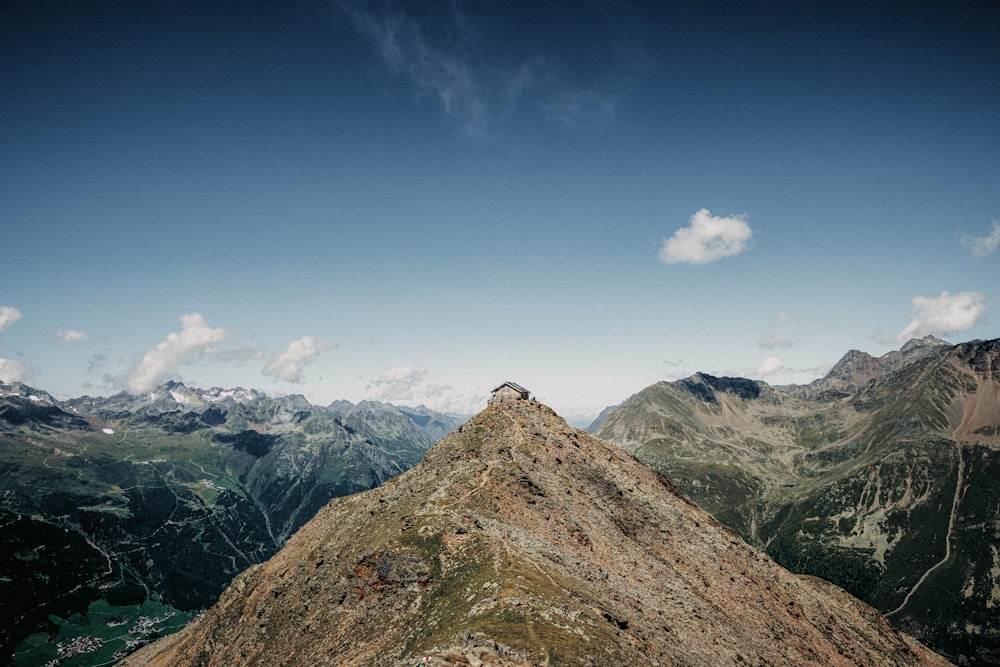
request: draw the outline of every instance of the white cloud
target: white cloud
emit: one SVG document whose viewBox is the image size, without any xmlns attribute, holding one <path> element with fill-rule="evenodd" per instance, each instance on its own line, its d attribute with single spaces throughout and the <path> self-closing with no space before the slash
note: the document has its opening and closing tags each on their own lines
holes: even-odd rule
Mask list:
<svg viewBox="0 0 1000 667">
<path fill-rule="evenodd" d="M 937 297 L 917 296 L 912 299 L 914 317 L 894 338 L 895 342 L 900 342 L 929 335 L 945 334 L 969 329 L 977 324 L 986 308 L 983 294 L 976 292 L 963 292 L 955 294 L 944 291 Z"/>
<path fill-rule="evenodd" d="M 688 227 L 680 228 L 669 238 L 664 241 L 659 253 L 660 261 L 669 264 L 677 263 L 704 264 L 724 257 L 738 254 L 746 249 L 753 233 L 743 216 L 715 217 L 706 209 L 700 209 L 690 219 Z"/>
<path fill-rule="evenodd" d="M 419 402 L 439 411 L 466 414 L 478 412 L 485 404 L 486 396 L 458 391 L 452 384 L 429 384 L 424 381 L 428 375 L 428 369 L 424 367 L 403 366 L 388 369 L 382 372 L 378 378 L 369 382 L 367 389 L 373 392 L 372 399 L 399 404 L 414 404 Z"/>
<path fill-rule="evenodd" d="M 27 380 L 30 375 L 30 371 L 27 366 L 17 361 L 0 357 L 0 379 L 9 382 L 22 382 Z"/>
<path fill-rule="evenodd" d="M 988 235 L 983 237 L 963 236 L 961 240 L 962 244 L 970 248 L 973 257 L 980 258 L 990 255 L 1000 246 L 1000 220 L 993 220 L 991 232 Z"/>
<path fill-rule="evenodd" d="M 59 342 L 65 343 L 69 343 L 82 341 L 88 339 L 88 334 L 84 332 L 75 330 L 64 330 L 56 333 L 56 337 Z"/>
<path fill-rule="evenodd" d="M 27 381 L 30 375 L 30 369 L 20 362 L 10 359 L 4 358 L 0 358 L 0 379 L 9 382 L 18 382 Z M 2 306 L 0 309 L 0 332 L 2 332 L 10 326 L 22 318 L 22 314 L 18 309 L 8 306 Z"/>
<path fill-rule="evenodd" d="M 779 358 L 775 356 L 767 356 L 760 365 L 754 368 L 746 370 L 743 375 L 747 377 L 756 378 L 762 378 L 770 376 L 785 370 L 787 370 L 783 361 Z"/>
<path fill-rule="evenodd" d="M 304 379 L 303 368 L 314 360 L 320 351 L 331 346 L 331 342 L 318 340 L 308 335 L 290 343 L 286 349 L 275 356 L 270 360 L 262 371 L 264 375 L 290 383 L 301 383 Z"/>
<path fill-rule="evenodd" d="M 182 331 L 169 333 L 166 338 L 155 347 L 146 352 L 134 370 L 127 374 L 125 381 L 127 388 L 134 393 L 142 393 L 171 378 L 180 366 L 190 364 L 215 351 L 215 345 L 226 339 L 229 335 L 223 328 L 210 328 L 200 313 L 192 313 L 181 316 Z"/>
<path fill-rule="evenodd" d="M 418 386 L 428 372 L 428 368 L 406 366 L 393 368 L 386 370 L 376 379 L 371 382 L 369 388 L 376 390 L 376 399 L 386 401 L 401 401 L 414 400 Z M 435 387 L 436 393 L 440 393 L 445 388 Z"/>
<path fill-rule="evenodd" d="M 789 348 L 795 345 L 794 341 L 788 339 L 780 336 L 772 335 L 764 335 L 759 338 L 757 344 L 759 348 L 768 350 L 775 349 Z"/>
<path fill-rule="evenodd" d="M 17 308 L 6 306 L 2 306 L 0 309 L 0 332 L 5 331 L 8 327 L 22 318 L 22 313 Z"/>
<path fill-rule="evenodd" d="M 725 373 L 747 378 L 765 380 L 771 384 L 803 384 L 823 376 L 829 369 L 830 365 L 822 365 L 811 367 L 801 367 L 789 366 L 780 358 L 776 356 L 766 356 L 759 365 L 730 373 Z"/>
</svg>

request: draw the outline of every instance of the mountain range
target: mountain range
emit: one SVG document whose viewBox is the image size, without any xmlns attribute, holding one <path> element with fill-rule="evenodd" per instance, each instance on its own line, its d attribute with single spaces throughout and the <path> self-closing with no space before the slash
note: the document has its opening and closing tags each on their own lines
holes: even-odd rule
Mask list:
<svg viewBox="0 0 1000 667">
<path fill-rule="evenodd" d="M 0 628 L 0 654 L 9 656 L 16 648 L 18 664 L 42 664 L 57 657 L 64 664 L 101 664 L 120 656 L 151 635 L 173 631 L 210 606 L 237 573 L 275 553 L 291 535 L 332 498 L 373 488 L 416 464 L 432 444 L 465 420 L 459 416 L 368 401 L 315 406 L 299 395 L 272 397 L 251 389 L 195 389 L 171 381 L 144 395 L 120 394 L 58 401 L 47 393 L 19 383 L 0 383 Z M 141 619 L 161 618 L 160 623 L 140 624 Z M 78 637 L 96 637 L 80 647 Z"/>
<path fill-rule="evenodd" d="M 157 637 L 189 627 L 205 628 L 155 646 L 183 664 L 200 664 L 212 654 L 233 656 L 223 637 L 236 632 L 235 646 L 261 664 L 272 664 L 274 645 L 302 654 L 327 648 L 350 664 L 378 664 L 376 655 L 407 663 L 420 651 L 435 664 L 717 664 L 688 647 L 700 636 L 730 643 L 725 662 L 759 664 L 842 664 L 826 656 L 830 645 L 862 664 L 881 664 L 888 646 L 914 664 L 929 658 L 908 634 L 961 665 L 1000 664 L 997 606 L 1000 602 L 1000 488 L 995 484 L 1000 448 L 1000 340 L 953 344 L 928 336 L 878 358 L 852 349 L 824 377 L 804 386 L 784 386 L 704 374 L 653 385 L 602 413 L 590 428 L 604 441 L 590 439 L 533 401 L 491 407 L 463 426 L 464 417 L 367 401 L 314 406 L 300 395 L 272 397 L 251 389 L 194 389 L 172 381 L 147 394 L 61 400 L 20 383 L 0 385 L 0 650 L 20 664 L 94 665 L 111 663 Z M 742 578 L 750 572 L 754 588 L 806 584 L 808 592 L 777 596 L 813 605 L 798 625 L 771 624 L 747 631 L 726 615 L 749 600 L 779 618 Z M 762 645 L 813 632 L 817 624 L 829 646 L 816 653 L 770 653 Z M 267 637 L 288 634 L 293 613 L 315 631 L 337 621 L 339 644 L 305 635 L 292 647 Z M 649 473 L 673 500 L 630 495 Z M 281 618 L 253 640 L 248 610 Z M 318 578 L 278 585 L 273 563 Z M 302 540 L 329 555 L 302 566 Z M 335 616 L 300 607 L 326 601 L 336 595 Z M 692 603 L 692 573 L 713 592 Z M 701 558 L 738 567 L 721 578 Z M 673 530 L 698 553 L 679 554 Z M 859 635 L 830 628 L 870 624 Z M 881 611 L 902 634 L 896 635 L 867 603 Z M 765 570 L 746 569 L 752 552 Z M 698 515 L 686 497 L 713 516 Z"/>
<path fill-rule="evenodd" d="M 1000 484 L 1000 339 L 953 345 L 928 336 L 880 357 L 851 350 L 822 378 L 806 386 L 776 387 L 760 381 L 697 374 L 674 382 L 660 382 L 631 396 L 593 427 L 599 436 L 615 443 L 670 479 L 687 496 L 789 570 L 830 580 L 883 612 L 894 624 L 961 665 L 1000 665 Z"/>
<path fill-rule="evenodd" d="M 418 466 L 375 489 L 332 501 L 302 527 L 274 557 L 243 572 L 203 617 L 180 632 L 146 646 L 122 661 L 124 666 L 253 665 L 449 666 L 762 665 L 947 665 L 944 659 L 895 629 L 875 610 L 822 580 L 794 576 L 680 495 L 670 482 L 616 446 L 570 427 L 545 405 L 529 400 L 512 400 L 491 405 L 432 448 Z"/>
</svg>

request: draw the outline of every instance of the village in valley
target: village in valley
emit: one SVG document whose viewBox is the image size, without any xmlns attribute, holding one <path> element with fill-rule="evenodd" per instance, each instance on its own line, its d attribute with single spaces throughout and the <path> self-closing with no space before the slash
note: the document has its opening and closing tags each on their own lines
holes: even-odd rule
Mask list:
<svg viewBox="0 0 1000 667">
<path fill-rule="evenodd" d="M 161 604 L 155 594 L 136 613 L 136 607 L 116 608 L 102 602 L 92 604 L 85 615 L 77 614 L 60 623 L 58 636 L 50 637 L 40 633 L 21 646 L 21 650 L 13 656 L 18 664 L 36 664 L 48 667 L 82 665 L 111 665 L 160 636 L 172 633 L 200 619 L 206 610 L 193 613 L 180 611 Z"/>
</svg>

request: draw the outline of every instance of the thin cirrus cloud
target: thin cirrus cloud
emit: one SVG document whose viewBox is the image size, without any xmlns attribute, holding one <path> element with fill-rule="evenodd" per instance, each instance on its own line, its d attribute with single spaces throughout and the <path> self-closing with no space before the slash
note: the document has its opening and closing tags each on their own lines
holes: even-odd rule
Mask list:
<svg viewBox="0 0 1000 667">
<path fill-rule="evenodd" d="M 440 103 L 447 114 L 460 118 L 465 122 L 467 131 L 475 135 L 484 125 L 486 120 L 485 91 L 478 81 L 470 63 L 452 53 L 443 45 L 434 43 L 419 22 L 399 9 L 383 4 L 364 4 L 345 0 L 335 3 L 347 16 L 356 32 L 372 44 L 384 64 L 392 71 L 407 78 L 421 94 L 432 94 Z"/>
<path fill-rule="evenodd" d="M 913 318 L 901 331 L 891 339 L 895 342 L 901 342 L 913 338 L 968 330 L 978 324 L 986 308 L 984 295 L 977 292 L 964 292 L 953 294 L 943 290 L 938 297 L 919 296 L 912 298 Z"/>
<path fill-rule="evenodd" d="M 759 338 L 757 344 L 759 348 L 767 350 L 791 348 L 796 344 L 791 340 L 784 337 L 773 335 L 764 335 Z"/>
<path fill-rule="evenodd" d="M 708 209 L 699 209 L 690 219 L 688 226 L 676 230 L 672 236 L 664 241 L 659 252 L 659 259 L 666 264 L 684 263 L 696 265 L 710 263 L 725 257 L 736 255 L 746 250 L 752 237 L 752 232 L 743 215 L 723 217 L 712 216 Z"/>
<path fill-rule="evenodd" d="M 267 363 L 262 372 L 266 376 L 289 383 L 300 384 L 305 380 L 304 370 L 319 354 L 323 350 L 333 346 L 329 341 L 323 341 L 307 335 L 290 343 L 286 349 L 276 355 Z"/>
<path fill-rule="evenodd" d="M 132 393 L 144 393 L 174 376 L 180 367 L 190 364 L 214 353 L 217 345 L 228 338 L 228 332 L 224 329 L 210 327 L 200 313 L 192 313 L 181 316 L 180 320 L 182 327 L 180 332 L 172 332 L 162 341 L 145 353 L 135 368 L 124 377 L 124 384 Z"/>
<path fill-rule="evenodd" d="M 338 0 L 335 4 L 348 19 L 354 30 L 373 47 L 383 64 L 394 74 L 402 77 L 412 85 L 419 96 L 429 96 L 438 102 L 446 115 L 460 123 L 467 137 L 487 136 L 497 118 L 528 109 L 533 110 L 549 121 L 568 127 L 588 126 L 609 121 L 615 109 L 617 97 L 599 88 L 571 83 L 555 61 L 542 55 L 533 55 L 518 61 L 487 62 L 479 55 L 485 50 L 476 42 L 481 30 L 471 24 L 455 4 L 434 18 L 434 28 L 406 9 L 406 4 L 378 3 L 363 3 L 350 0 Z"/>
<path fill-rule="evenodd" d="M 981 237 L 969 236 L 970 235 L 963 236 L 961 240 L 962 244 L 969 248 L 974 258 L 983 258 L 993 253 L 1000 245 L 1000 220 L 994 220 L 992 224 L 991 232 L 985 236 Z"/>
</svg>

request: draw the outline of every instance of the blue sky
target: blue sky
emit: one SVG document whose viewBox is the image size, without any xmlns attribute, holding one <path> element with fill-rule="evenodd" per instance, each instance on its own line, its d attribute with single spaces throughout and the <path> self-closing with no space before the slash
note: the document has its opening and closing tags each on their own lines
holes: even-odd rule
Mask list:
<svg viewBox="0 0 1000 667">
<path fill-rule="evenodd" d="M 478 410 L 491 388 L 507 378 L 521 383 L 569 419 L 580 421 L 656 381 L 702 372 L 759 378 L 775 384 L 811 381 L 852 347 L 879 355 L 915 336 L 934 334 L 953 341 L 997 337 L 1000 259 L 1000 9 L 995 2 L 852 3 L 832 1 L 654 3 L 460 2 L 44 2 L 13 0 L 0 6 L 0 374 L 66 397 L 143 390 L 171 378 L 196 386 L 250 386 L 274 393 L 302 393 L 314 403 L 369 398 L 455 410 Z"/>
</svg>

